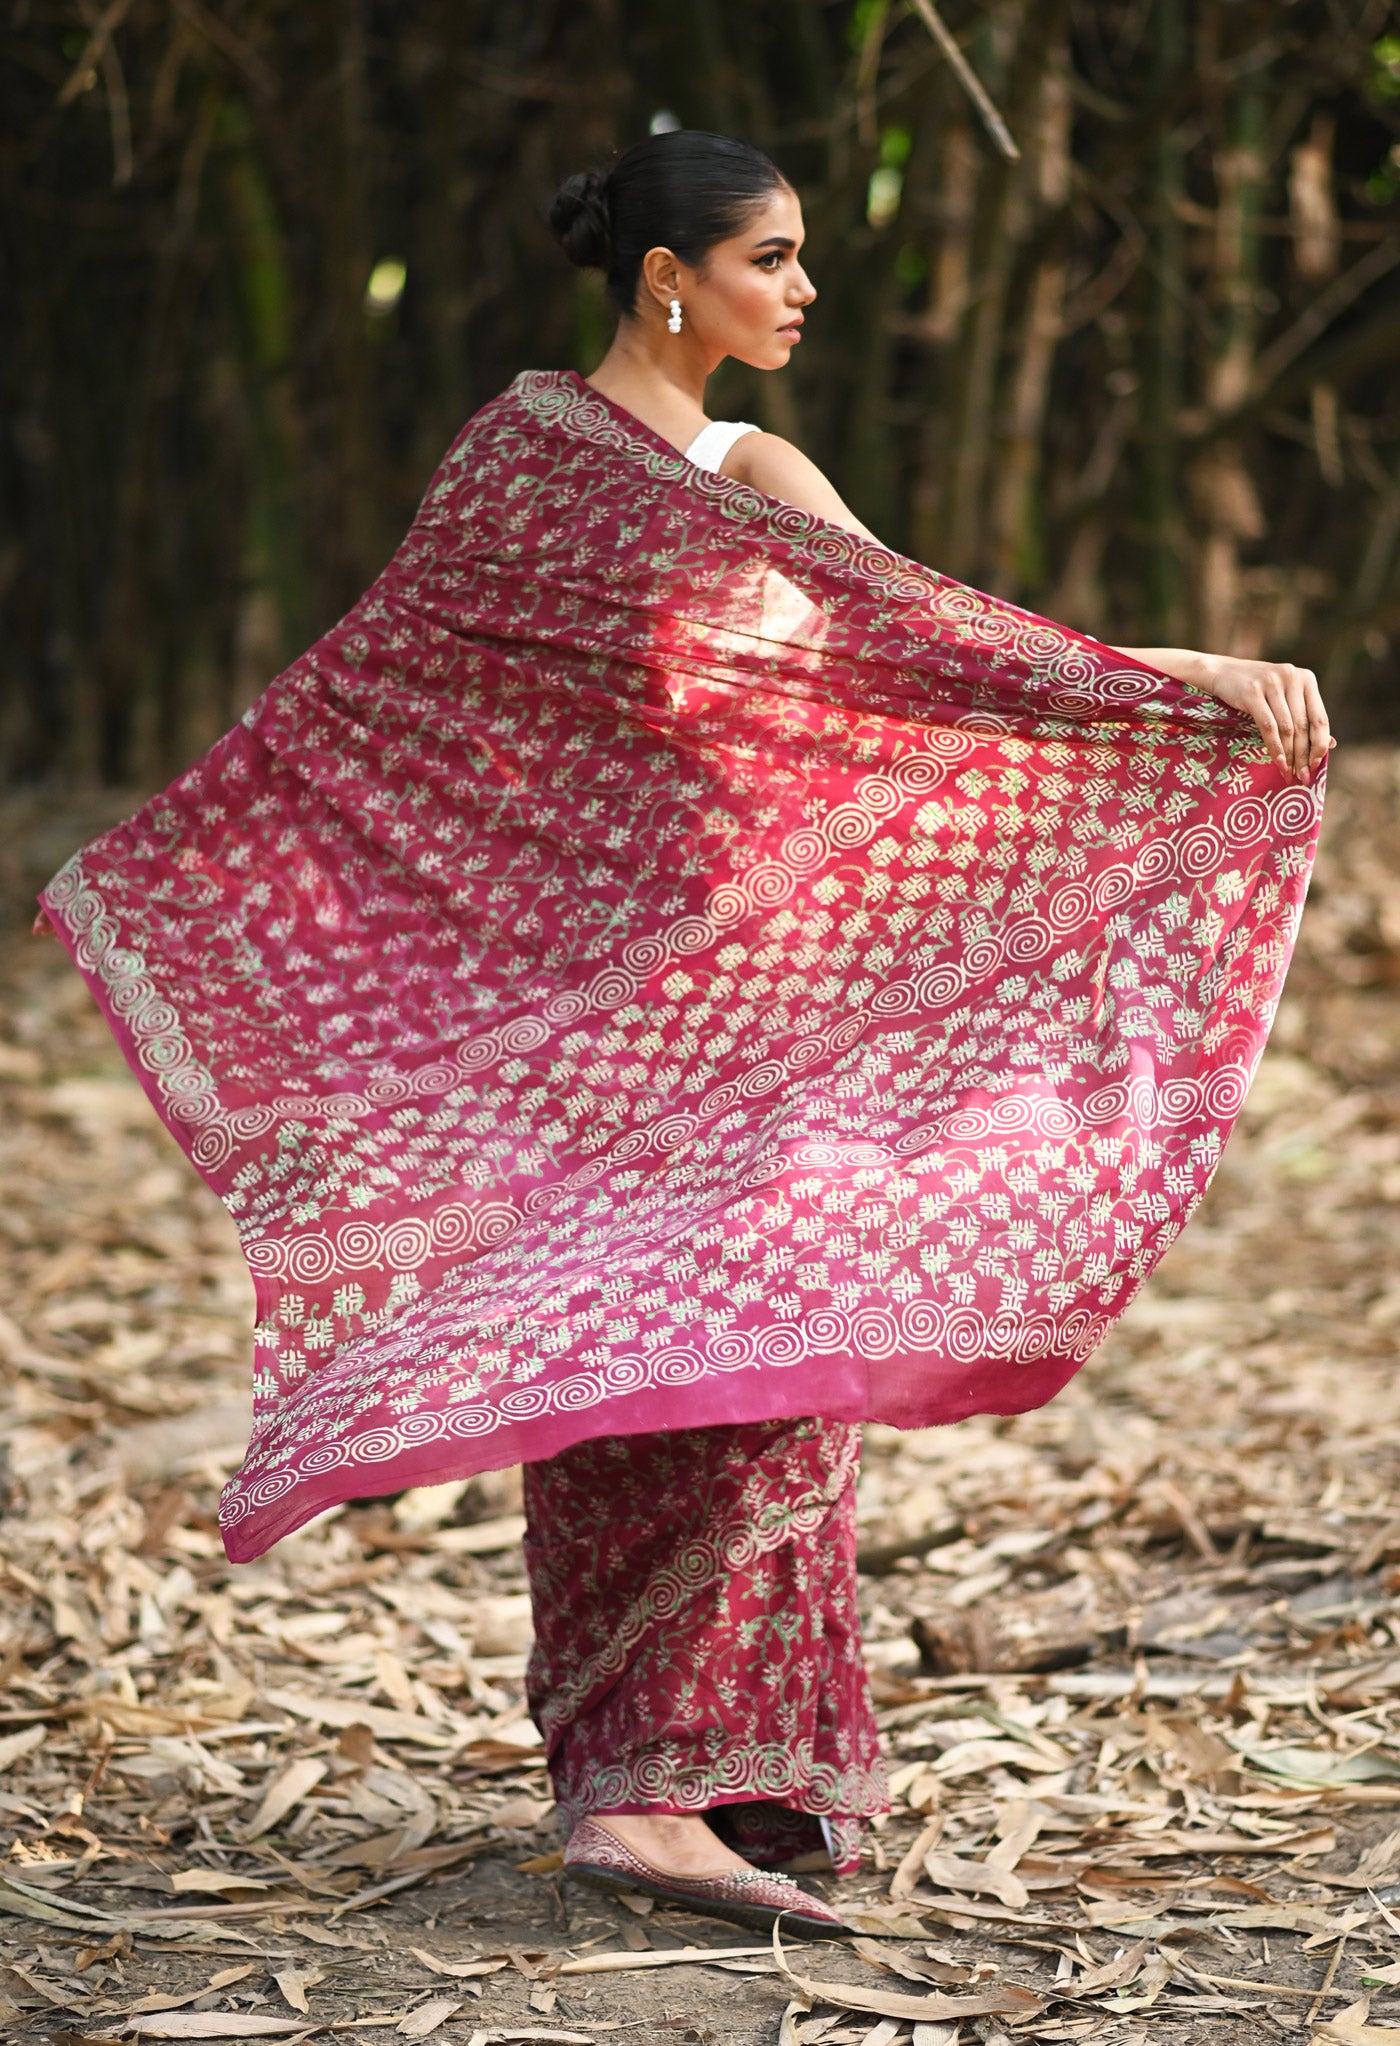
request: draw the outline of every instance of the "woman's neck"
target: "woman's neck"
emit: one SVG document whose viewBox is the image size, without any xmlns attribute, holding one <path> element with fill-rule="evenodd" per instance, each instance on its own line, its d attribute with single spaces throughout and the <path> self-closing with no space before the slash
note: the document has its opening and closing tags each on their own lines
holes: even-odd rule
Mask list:
<svg viewBox="0 0 1400 2046">
<path fill-rule="evenodd" d="M 603 360 L 585 381 L 681 450 L 688 446 L 706 420 L 703 392 L 713 366 L 694 338 L 684 333 L 673 337 L 660 321 L 655 335 L 642 320 L 623 320 Z"/>
</svg>

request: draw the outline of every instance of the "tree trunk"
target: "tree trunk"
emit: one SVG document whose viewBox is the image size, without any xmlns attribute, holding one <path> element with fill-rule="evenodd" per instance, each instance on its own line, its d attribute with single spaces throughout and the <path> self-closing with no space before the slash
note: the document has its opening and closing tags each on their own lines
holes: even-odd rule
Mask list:
<svg viewBox="0 0 1400 2046">
<path fill-rule="evenodd" d="M 1025 196 L 1026 167 L 994 154 L 984 162 L 971 246 L 969 310 L 964 320 L 952 379 L 951 420 L 940 566 L 966 579 L 978 579 L 986 559 L 987 483 L 994 457 L 996 410 L 1010 280 L 1028 224 L 1028 208 L 1015 215 L 1016 202 Z M 1006 32 L 1014 53 L 1005 68 L 1006 88 L 1001 109 L 1013 134 L 1024 133 L 1027 116 L 1038 98 L 1048 52 L 1060 35 L 1067 0 L 1040 0 L 1036 7 L 1019 0 L 1006 16 Z"/>
<path fill-rule="evenodd" d="M 1046 228 L 1047 216 L 1056 216 L 1068 201 L 1071 115 L 1067 49 L 1062 41 L 1052 51 L 1042 84 L 1035 135 L 1034 170 L 1038 235 L 1044 249 L 1033 275 L 1022 320 L 1019 354 L 1010 379 L 1007 427 L 999 459 L 993 506 L 993 584 L 1001 593 L 1019 597 L 1043 579 L 1044 545 L 1036 499 L 1047 402 L 1055 350 L 1059 339 L 1066 268 L 1061 224 Z"/>
<path fill-rule="evenodd" d="M 1258 313 L 1260 237 L 1259 223 L 1267 181 L 1267 105 L 1260 71 L 1249 71 L 1234 90 L 1228 118 L 1226 144 L 1218 159 L 1214 279 L 1220 311 L 1219 345 L 1208 371 L 1206 393 L 1209 409 L 1223 414 L 1236 408 L 1248 391 L 1253 371 Z M 1237 440 L 1223 439 L 1193 465 L 1192 482 L 1205 525 L 1201 554 L 1197 642 L 1210 650 L 1259 657 L 1263 652 L 1268 627 L 1257 615 L 1251 615 L 1240 565 L 1240 543 L 1260 539 L 1266 529 L 1262 508 Z"/>
</svg>

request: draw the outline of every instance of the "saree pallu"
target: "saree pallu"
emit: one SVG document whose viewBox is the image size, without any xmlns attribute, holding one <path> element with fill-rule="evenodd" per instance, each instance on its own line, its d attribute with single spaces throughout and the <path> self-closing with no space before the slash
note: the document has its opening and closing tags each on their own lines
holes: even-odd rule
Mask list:
<svg viewBox="0 0 1400 2046">
<path fill-rule="evenodd" d="M 1244 718 L 1083 637 L 694 464 L 571 372 L 528 372 L 466 425 L 382 577 L 199 764 L 61 871 L 42 898 L 162 1117 L 237 1220 L 257 1294 L 254 1438 L 221 1503 L 227 1552 L 243 1560 L 338 1500 L 548 1457 L 593 1437 L 800 1417 L 920 1425 L 1044 1403 L 1091 1352 L 1201 1198 L 1261 1051 L 1291 947 L 1318 828 L 1321 789 L 1287 785 Z"/>
<path fill-rule="evenodd" d="M 856 1866 L 863 1821 L 888 1807 L 886 1780 L 862 1661 L 856 1599 L 854 1478 L 860 1453 L 857 1428 L 809 1419 L 585 1441 L 525 1471 L 526 1552 L 536 1632 L 527 1678 L 531 1711 L 543 1734 L 561 1818 L 569 1828 L 590 1811 L 710 1812 L 716 1829 L 757 1865 L 774 1866 L 823 1846 L 823 1831 L 838 1870 Z"/>
</svg>

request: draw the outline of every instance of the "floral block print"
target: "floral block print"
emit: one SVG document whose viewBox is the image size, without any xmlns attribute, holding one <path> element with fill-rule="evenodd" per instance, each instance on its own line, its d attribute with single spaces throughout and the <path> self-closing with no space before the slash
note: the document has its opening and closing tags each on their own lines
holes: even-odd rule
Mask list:
<svg viewBox="0 0 1400 2046">
<path fill-rule="evenodd" d="M 757 1863 L 770 1865 L 823 1844 L 818 1819 L 826 1819 L 838 1867 L 855 1866 L 863 1819 L 887 1808 L 886 1782 L 862 1659 L 856 1599 L 854 1482 L 860 1435 L 852 1425 L 803 1419 L 587 1441 L 525 1470 L 526 1549 L 536 1633 L 527 1679 L 532 1713 L 544 1736 L 557 1800 L 566 1827 L 593 1811 L 723 1812 L 721 1828 Z"/>
<path fill-rule="evenodd" d="M 242 1560 L 338 1500 L 550 1456 L 590 1437 L 806 1415 L 918 1425 L 1042 1404 L 1076 1371 L 1180 1229 L 1209 1181 L 1263 1045 L 1296 929 L 1319 822 L 1320 790 L 1285 784 L 1243 717 L 1092 641 L 694 464 L 571 372 L 528 372 L 472 419 L 447 455 L 402 546 L 372 588 L 194 768 L 60 872 L 42 898 L 161 1115 L 236 1218 L 257 1290 L 254 1438 L 222 1501 L 227 1551 Z"/>
</svg>

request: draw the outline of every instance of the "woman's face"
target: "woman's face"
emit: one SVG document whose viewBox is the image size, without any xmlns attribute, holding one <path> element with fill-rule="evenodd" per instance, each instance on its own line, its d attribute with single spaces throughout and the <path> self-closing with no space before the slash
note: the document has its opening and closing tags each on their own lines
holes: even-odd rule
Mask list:
<svg viewBox="0 0 1400 2046">
<path fill-rule="evenodd" d="M 784 367 L 799 339 L 803 308 L 817 295 L 798 258 L 805 234 L 797 194 L 784 185 L 760 201 L 739 233 L 715 245 L 699 265 L 693 267 L 671 258 L 679 278 L 674 294 L 682 301 L 683 334 L 705 357 L 710 368 L 729 355 L 759 370 Z"/>
</svg>

